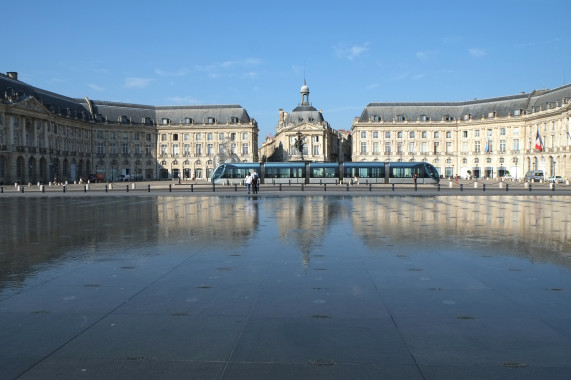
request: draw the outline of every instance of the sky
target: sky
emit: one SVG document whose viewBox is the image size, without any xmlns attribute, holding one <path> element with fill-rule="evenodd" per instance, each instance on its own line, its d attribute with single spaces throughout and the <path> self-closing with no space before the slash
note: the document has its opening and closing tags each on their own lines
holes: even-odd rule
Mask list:
<svg viewBox="0 0 571 380">
<path fill-rule="evenodd" d="M 158 106 L 187 105 L 239 104 L 258 122 L 260 143 L 269 135 L 275 135 L 279 108 L 290 113 L 301 101 L 300 89 L 305 80 L 310 89 L 309 101 L 320 111 L 333 129 L 348 129 L 370 102 L 452 102 L 512 95 L 539 89 L 558 87 L 571 82 L 571 2 L 563 0 L 545 2 L 522 0 L 434 1 L 275 1 L 186 1 L 30 0 L 13 2 L 2 8 L 2 32 L 0 36 L 0 72 L 17 71 L 20 80 L 36 87 L 70 97 Z"/>
</svg>

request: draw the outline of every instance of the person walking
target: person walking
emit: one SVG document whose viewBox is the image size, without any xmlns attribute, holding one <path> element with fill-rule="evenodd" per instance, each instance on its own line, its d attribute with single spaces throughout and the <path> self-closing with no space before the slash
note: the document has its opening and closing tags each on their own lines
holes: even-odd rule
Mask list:
<svg viewBox="0 0 571 380">
<path fill-rule="evenodd" d="M 250 191 L 252 183 L 252 176 L 250 172 L 248 172 L 245 178 L 245 184 L 247 188 L 247 193 L 250 194 Z"/>
<path fill-rule="evenodd" d="M 254 168 L 252 175 L 252 189 L 254 194 L 256 194 L 258 192 L 259 180 L 259 176 L 255 170 Z"/>
</svg>

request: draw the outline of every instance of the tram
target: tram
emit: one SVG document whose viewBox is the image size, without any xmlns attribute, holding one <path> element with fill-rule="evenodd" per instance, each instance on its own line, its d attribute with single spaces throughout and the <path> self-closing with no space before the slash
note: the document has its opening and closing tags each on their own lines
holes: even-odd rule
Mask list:
<svg viewBox="0 0 571 380">
<path fill-rule="evenodd" d="M 415 174 L 417 184 L 439 184 L 439 174 L 434 166 L 425 162 L 343 162 L 337 163 L 315 162 L 277 162 L 255 163 L 241 162 L 243 163 L 225 163 L 218 166 L 212 174 L 211 181 L 216 184 L 242 184 L 248 172 L 256 171 L 260 177 L 261 183 L 277 184 L 281 183 L 320 184 L 356 183 L 365 184 L 399 184 L 414 183 Z"/>
</svg>

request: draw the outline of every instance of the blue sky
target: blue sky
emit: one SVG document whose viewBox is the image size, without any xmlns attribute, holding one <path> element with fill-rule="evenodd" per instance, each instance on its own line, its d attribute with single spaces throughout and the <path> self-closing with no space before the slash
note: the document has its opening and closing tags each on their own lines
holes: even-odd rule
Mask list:
<svg viewBox="0 0 571 380">
<path fill-rule="evenodd" d="M 555 88 L 571 81 L 571 36 L 569 22 L 571 1 L 553 0 L 548 2 L 503 0 L 489 1 L 296 1 L 120 1 L 38 1 L 15 1 L 2 8 L 1 72 L 17 71 L 21 80 L 37 87 L 72 97 L 153 105 L 240 104 L 259 122 L 260 141 L 270 133 L 274 134 L 280 107 L 289 112 L 302 100 L 299 91 L 305 78 L 311 91 L 309 99 L 334 129 L 350 129 L 352 121 L 371 102 L 460 101 L 510 95 L 545 88 Z"/>
</svg>

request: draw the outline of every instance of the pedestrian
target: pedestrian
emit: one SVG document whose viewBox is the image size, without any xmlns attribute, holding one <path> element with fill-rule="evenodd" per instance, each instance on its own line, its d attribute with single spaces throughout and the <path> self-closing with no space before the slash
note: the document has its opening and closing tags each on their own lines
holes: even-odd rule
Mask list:
<svg viewBox="0 0 571 380">
<path fill-rule="evenodd" d="M 258 192 L 259 180 L 259 176 L 254 168 L 252 175 L 252 189 L 254 194 L 256 194 Z"/>
<path fill-rule="evenodd" d="M 250 192 L 252 181 L 252 176 L 250 172 L 248 172 L 245 178 L 245 184 L 247 188 L 247 193 L 250 194 Z"/>
<path fill-rule="evenodd" d="M 416 172 L 413 176 L 415 186 L 417 183 L 418 173 L 417 175 Z"/>
</svg>

